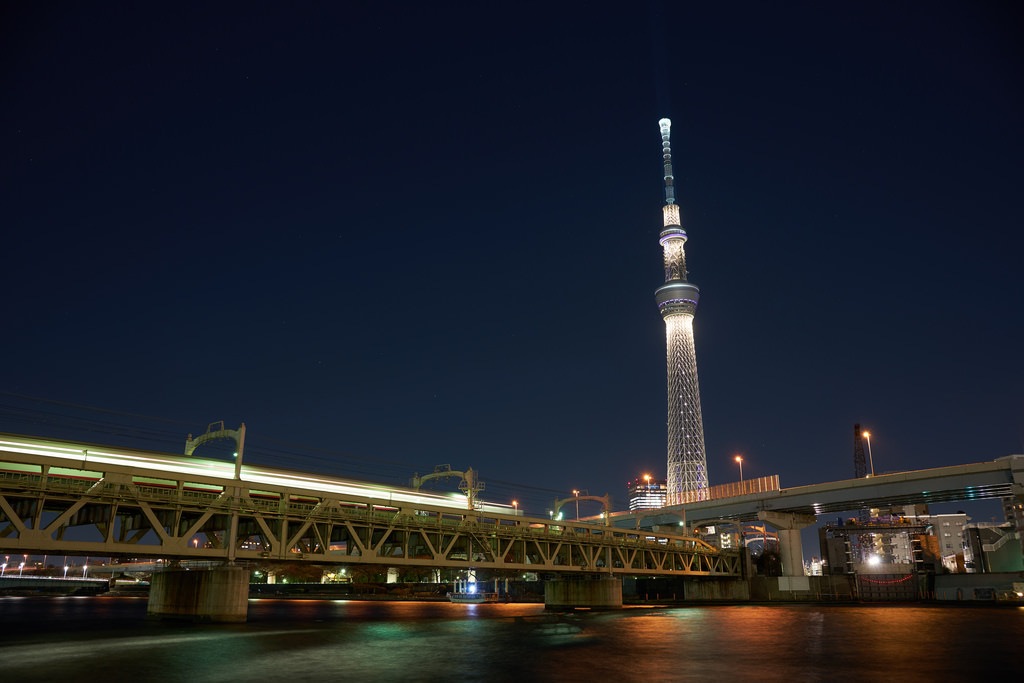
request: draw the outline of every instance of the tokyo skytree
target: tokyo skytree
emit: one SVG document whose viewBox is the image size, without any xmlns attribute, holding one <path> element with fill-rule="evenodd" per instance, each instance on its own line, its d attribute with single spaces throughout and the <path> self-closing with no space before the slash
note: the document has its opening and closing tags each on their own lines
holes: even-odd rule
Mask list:
<svg viewBox="0 0 1024 683">
<path fill-rule="evenodd" d="M 681 225 L 679 208 L 675 201 L 670 141 L 671 121 L 666 118 L 659 121 L 663 153 L 665 193 L 665 204 L 663 208 L 663 229 L 660 234 L 660 243 L 663 249 L 665 284 L 656 290 L 656 301 L 666 326 L 667 352 L 667 506 L 706 499 L 708 494 L 708 479 L 700 398 L 693 332 L 693 321 L 699 298 L 699 289 L 687 281 L 684 246 L 688 236 Z"/>
</svg>

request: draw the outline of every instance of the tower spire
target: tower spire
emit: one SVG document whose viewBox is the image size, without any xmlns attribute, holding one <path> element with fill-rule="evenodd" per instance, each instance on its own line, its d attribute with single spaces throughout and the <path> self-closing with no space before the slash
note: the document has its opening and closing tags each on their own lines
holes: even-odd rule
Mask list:
<svg viewBox="0 0 1024 683">
<path fill-rule="evenodd" d="M 666 204 L 675 204 L 674 183 L 674 178 L 671 161 L 671 145 L 670 141 L 671 121 L 667 118 L 659 119 L 659 126 L 661 131 L 662 141 L 664 171 L 665 193 Z"/>
<path fill-rule="evenodd" d="M 667 505 L 679 504 L 707 498 L 708 482 L 702 418 L 693 333 L 693 321 L 699 298 L 699 288 L 688 282 L 684 249 L 688 236 L 681 225 L 679 208 L 675 201 L 670 139 L 671 121 L 665 117 L 659 121 L 662 140 L 665 192 L 665 204 L 663 208 L 663 229 L 660 234 L 665 274 L 665 284 L 656 290 L 656 300 L 666 327 L 668 416 L 667 423 Z"/>
</svg>

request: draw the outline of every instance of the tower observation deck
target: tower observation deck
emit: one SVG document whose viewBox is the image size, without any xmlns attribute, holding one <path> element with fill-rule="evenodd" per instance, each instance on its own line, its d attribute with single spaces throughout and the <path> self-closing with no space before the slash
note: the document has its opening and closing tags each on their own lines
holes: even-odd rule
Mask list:
<svg viewBox="0 0 1024 683">
<path fill-rule="evenodd" d="M 708 481 L 702 417 L 693 332 L 693 321 L 699 298 L 699 289 L 687 280 L 684 246 L 688 236 L 681 225 L 679 208 L 675 201 L 670 140 L 671 121 L 666 118 L 659 121 L 662 139 L 665 191 L 665 204 L 663 208 L 663 229 L 660 234 L 660 243 L 663 249 L 665 283 L 655 291 L 656 301 L 666 326 L 667 360 L 667 504 L 671 505 L 707 499 Z"/>
</svg>

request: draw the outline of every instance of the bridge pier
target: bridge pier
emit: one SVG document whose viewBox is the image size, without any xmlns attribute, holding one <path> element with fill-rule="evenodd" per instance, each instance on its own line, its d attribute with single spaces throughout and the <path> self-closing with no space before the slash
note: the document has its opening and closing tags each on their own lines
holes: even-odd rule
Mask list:
<svg viewBox="0 0 1024 683">
<path fill-rule="evenodd" d="M 218 622 L 245 622 L 247 617 L 249 586 L 249 571 L 243 567 L 228 566 L 205 570 L 168 569 L 152 574 L 147 616 L 164 619 L 177 619 L 191 621 Z"/>
<path fill-rule="evenodd" d="M 595 609 L 619 609 L 623 606 L 621 578 L 603 575 L 598 577 L 592 576 L 564 576 L 554 580 L 545 581 L 545 609 L 570 609 L 580 607 Z"/>
<path fill-rule="evenodd" d="M 801 529 L 814 524 L 817 520 L 814 515 L 768 511 L 760 511 L 757 518 L 774 526 L 778 531 L 781 563 L 784 577 L 804 577 L 804 572 Z"/>
</svg>

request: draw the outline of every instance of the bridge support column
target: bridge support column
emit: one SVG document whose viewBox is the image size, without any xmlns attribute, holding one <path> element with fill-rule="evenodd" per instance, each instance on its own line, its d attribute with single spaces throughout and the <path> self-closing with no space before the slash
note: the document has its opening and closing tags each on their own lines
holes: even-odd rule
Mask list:
<svg viewBox="0 0 1024 683">
<path fill-rule="evenodd" d="M 768 511 L 759 511 L 758 519 L 766 522 L 777 528 L 778 533 L 783 576 L 788 577 L 804 577 L 804 571 L 801 530 L 815 523 L 816 519 L 814 515 Z"/>
<path fill-rule="evenodd" d="M 156 618 L 214 622 L 245 622 L 247 617 L 249 582 L 249 572 L 246 568 L 229 566 L 206 570 L 170 569 L 154 573 L 151 582 L 147 615 Z"/>
<path fill-rule="evenodd" d="M 1017 530 L 1022 558 L 1024 558 L 1024 458 L 1016 457 L 1010 457 L 1012 482 L 1012 496 L 1003 499 L 1003 507 L 1006 520 Z"/>
<path fill-rule="evenodd" d="M 545 609 L 569 609 L 579 607 L 594 609 L 619 609 L 623 607 L 622 592 L 622 582 L 620 578 L 606 575 L 601 577 L 589 576 L 567 576 L 545 582 Z"/>
</svg>

